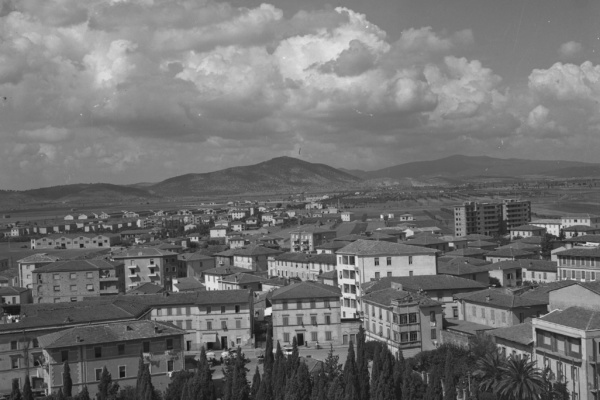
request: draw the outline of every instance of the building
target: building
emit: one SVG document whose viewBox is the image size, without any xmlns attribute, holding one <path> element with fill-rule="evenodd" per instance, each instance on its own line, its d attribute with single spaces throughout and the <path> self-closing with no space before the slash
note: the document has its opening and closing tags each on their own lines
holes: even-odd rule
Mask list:
<svg viewBox="0 0 600 400">
<path fill-rule="evenodd" d="M 523 280 L 522 275 L 522 264 L 512 260 L 508 260 L 506 261 L 501 261 L 481 267 L 481 270 L 487 271 L 490 278 L 496 279 L 498 284 L 502 287 L 515 287 L 521 285 Z"/>
<path fill-rule="evenodd" d="M 562 227 L 562 221 L 558 219 L 537 219 L 530 222 L 530 225 L 532 225 L 540 227 L 545 228 L 547 233 L 559 238 Z"/>
<path fill-rule="evenodd" d="M 557 272 L 560 280 L 568 279 L 580 281 L 591 281 L 600 280 L 600 248 L 591 248 L 577 247 L 555 253 L 558 261 Z"/>
<path fill-rule="evenodd" d="M 449 275 L 473 280 L 481 283 L 487 285 L 489 284 L 489 274 L 487 270 L 480 267 L 491 264 L 491 263 L 477 258 L 461 257 L 457 257 L 449 258 L 445 257 L 438 259 L 438 265 L 437 270 L 438 274 Z"/>
<path fill-rule="evenodd" d="M 206 255 L 201 252 L 197 252 L 193 253 L 184 253 L 177 255 L 177 260 L 179 265 L 179 269 L 185 271 L 185 277 L 191 278 L 204 279 L 202 274 L 204 270 L 215 268 L 216 264 L 215 258 Z"/>
<path fill-rule="evenodd" d="M 426 247 L 431 249 L 438 250 L 442 253 L 448 252 L 450 249 L 449 242 L 433 235 L 423 235 L 413 238 L 409 238 L 406 242 L 406 244 L 416 246 Z"/>
<path fill-rule="evenodd" d="M 436 301 L 442 308 L 444 319 L 455 319 L 459 318 L 458 307 L 453 296 L 460 293 L 467 293 L 479 291 L 488 287 L 487 283 L 485 284 L 473 280 L 447 275 L 439 275 L 427 276 L 396 277 L 384 278 L 377 281 L 368 282 L 362 285 L 363 296 L 376 291 L 391 288 L 396 290 L 418 294 Z"/>
<path fill-rule="evenodd" d="M 247 270 L 258 272 L 264 272 L 268 271 L 268 258 L 281 254 L 281 251 L 272 249 L 261 245 L 251 245 L 246 247 L 233 250 L 233 265 L 239 268 L 243 268 Z"/>
<path fill-rule="evenodd" d="M 52 249 L 56 248 L 67 249 L 94 248 L 109 248 L 122 242 L 119 234 L 101 234 L 79 233 L 76 234 L 53 234 L 39 238 L 31 239 L 31 249 Z"/>
<path fill-rule="evenodd" d="M 546 228 L 530 224 L 525 225 L 521 225 L 510 229 L 510 235 L 511 239 L 520 238 L 524 238 L 536 236 L 543 236 L 546 232 Z"/>
<path fill-rule="evenodd" d="M 372 280 L 377 280 L 384 277 L 423 275 L 435 275 L 437 270 L 437 251 L 429 248 L 382 241 L 363 240 L 361 239 L 354 242 L 337 251 L 337 263 L 338 283 L 342 289 L 342 318 L 355 318 L 360 310 L 361 285 Z"/>
<path fill-rule="evenodd" d="M 217 225 L 211 228 L 210 229 L 210 238 L 213 239 L 226 238 L 228 231 L 229 230 L 227 226 Z"/>
<path fill-rule="evenodd" d="M 516 262 L 520 264 L 522 269 L 522 277 L 523 281 L 528 281 L 534 283 L 546 283 L 558 281 L 557 270 L 557 263 L 553 261 L 535 260 L 517 260 Z"/>
<path fill-rule="evenodd" d="M 532 259 L 536 258 L 535 252 L 530 250 L 523 250 L 512 248 L 503 248 L 488 252 L 485 256 L 486 261 L 489 261 L 493 263 L 496 263 L 504 261 L 513 261 L 523 259 Z"/>
<path fill-rule="evenodd" d="M 299 346 L 311 343 L 311 347 L 317 344 L 324 346 L 343 344 L 341 325 L 340 302 L 340 292 L 338 288 L 313 282 L 302 282 L 289 285 L 275 290 L 271 295 L 272 311 L 273 341 L 283 344 L 291 344 L 295 337 Z"/>
<path fill-rule="evenodd" d="M 24 258 L 17 261 L 18 268 L 19 274 L 19 281 L 20 286 L 31 289 L 33 288 L 33 278 L 32 271 L 38 268 L 51 263 L 55 262 L 59 260 L 59 258 L 45 253 L 41 253 L 39 254 L 35 254 Z"/>
<path fill-rule="evenodd" d="M 566 227 L 562 229 L 565 238 L 568 239 L 575 237 L 586 235 L 593 235 L 600 234 L 600 227 L 593 227 L 585 225 L 571 225 L 573 226 Z"/>
<path fill-rule="evenodd" d="M 125 285 L 127 289 L 132 289 L 146 282 L 153 283 L 163 287 L 167 290 L 171 290 L 171 283 L 173 278 L 184 277 L 186 272 L 178 264 L 177 259 L 178 253 L 146 247 L 133 247 L 116 254 L 112 257 L 116 260 L 125 263 Z"/>
<path fill-rule="evenodd" d="M 486 325 L 492 327 L 506 327 L 520 324 L 547 313 L 548 301 L 535 297 L 523 296 L 517 295 L 510 291 L 505 289 L 495 289 L 491 288 L 475 292 L 455 295 L 459 309 L 459 319 L 477 324 Z"/>
<path fill-rule="evenodd" d="M 269 276 L 296 277 L 302 280 L 310 280 L 317 281 L 318 275 L 327 272 L 336 270 L 336 254 L 317 254 L 295 253 L 283 253 L 273 257 L 269 257 L 268 266 Z"/>
<path fill-rule="evenodd" d="M 8 286 L 0 287 L 0 301 L 3 308 L 4 308 L 4 312 L 10 311 L 8 305 L 16 305 L 27 304 L 32 302 L 31 289 L 20 287 Z M 16 307 L 15 310 L 19 310 Z"/>
<path fill-rule="evenodd" d="M 576 225 L 583 225 L 595 228 L 600 228 L 600 217 L 598 216 L 587 214 L 581 214 L 579 215 L 568 215 L 561 218 L 561 222 L 562 228 L 565 228 Z"/>
<path fill-rule="evenodd" d="M 63 385 L 62 375 L 64 363 L 69 362 L 73 384 L 73 394 L 78 394 L 86 385 L 92 398 L 96 396 L 98 384 L 104 367 L 112 376 L 113 382 L 117 382 L 121 387 L 136 385 L 141 353 L 145 363 L 149 364 L 154 388 L 164 391 L 171 379 L 172 372 L 184 370 L 183 337 L 185 331 L 170 324 L 154 321 L 132 321 L 127 322 L 71 328 L 39 337 L 38 342 L 43 352 L 44 363 L 42 368 L 48 394 L 58 391 Z"/>
<path fill-rule="evenodd" d="M 524 323 L 507 327 L 495 329 L 485 332 L 493 338 L 499 352 L 506 357 L 523 357 L 531 359 L 533 354 L 533 345 L 534 341 L 532 331 L 532 324 L 530 321 Z"/>
<path fill-rule="evenodd" d="M 398 356 L 399 351 L 405 357 L 411 357 L 422 351 L 436 349 L 442 328 L 443 314 L 442 305 L 438 302 L 420 294 L 409 292 L 394 288 L 388 288 L 366 294 L 363 298 L 363 317 L 367 340 L 375 340 L 386 343 L 394 355 Z"/>
<path fill-rule="evenodd" d="M 212 291 L 221 290 L 220 284 L 221 280 L 228 276 L 238 273 L 250 273 L 252 272 L 244 268 L 235 267 L 231 266 L 220 266 L 215 268 L 203 271 L 203 280 L 205 287 L 207 291 Z"/>
<path fill-rule="evenodd" d="M 262 282 L 267 279 L 265 278 L 247 273 L 239 272 L 234 274 L 222 277 L 218 283 L 219 285 L 219 290 L 235 290 L 250 289 L 254 291 L 262 291 Z"/>
<path fill-rule="evenodd" d="M 32 271 L 34 277 L 33 294 L 35 303 L 51 303 L 81 301 L 84 297 L 108 295 L 116 295 L 125 291 L 125 278 L 123 263 L 114 264 L 103 260 L 95 260 L 77 260 L 59 261 L 39 267 Z"/>
<path fill-rule="evenodd" d="M 499 203 L 488 203 L 466 202 L 459 206 L 454 207 L 455 236 L 466 236 L 472 234 L 492 235 L 522 225 L 528 224 L 531 219 L 531 205 L 530 201 L 520 201 L 512 199 L 506 199 Z"/>
<path fill-rule="evenodd" d="M 290 252 L 314 252 L 316 247 L 334 239 L 337 236 L 336 231 L 315 226 L 303 226 L 298 229 L 290 232 Z"/>
</svg>

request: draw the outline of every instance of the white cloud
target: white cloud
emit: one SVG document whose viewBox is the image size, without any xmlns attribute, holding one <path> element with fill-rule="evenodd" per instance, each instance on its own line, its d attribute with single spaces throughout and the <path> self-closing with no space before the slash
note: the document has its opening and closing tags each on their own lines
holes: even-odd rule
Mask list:
<svg viewBox="0 0 600 400">
<path fill-rule="evenodd" d="M 583 51 L 583 44 L 573 41 L 568 42 L 564 43 L 559 47 L 558 52 L 561 58 L 565 60 L 571 60 L 576 58 L 580 56 Z"/>
<path fill-rule="evenodd" d="M 63 128 L 58 128 L 50 126 L 46 126 L 46 127 L 38 129 L 30 130 L 21 130 L 18 134 L 19 138 L 26 140 L 50 143 L 63 141 L 72 137 L 72 133 L 69 129 Z"/>
</svg>

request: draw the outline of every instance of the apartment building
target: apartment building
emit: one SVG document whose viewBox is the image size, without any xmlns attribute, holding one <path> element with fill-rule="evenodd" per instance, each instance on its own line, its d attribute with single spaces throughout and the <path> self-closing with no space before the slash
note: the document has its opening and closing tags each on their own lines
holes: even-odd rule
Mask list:
<svg viewBox="0 0 600 400">
<path fill-rule="evenodd" d="M 184 369 L 183 344 L 184 331 L 169 324 L 153 321 L 133 321 L 124 323 L 114 323 L 84 327 L 77 327 L 39 337 L 38 342 L 43 352 L 43 376 L 47 389 L 46 395 L 58 391 L 63 385 L 63 370 L 65 361 L 69 363 L 71 377 L 73 384 L 73 394 L 78 394 L 86 385 L 92 398 L 96 397 L 103 368 L 107 369 L 113 380 L 122 387 L 135 386 L 138 373 L 140 354 L 149 367 L 153 385 L 156 389 L 164 391 L 171 380 L 172 373 Z"/>
<path fill-rule="evenodd" d="M 45 265 L 58 261 L 59 257 L 54 256 L 43 253 L 35 254 L 24 258 L 17 261 L 19 277 L 19 285 L 26 288 L 33 289 L 33 278 L 32 271 Z"/>
<path fill-rule="evenodd" d="M 361 285 L 372 280 L 377 280 L 385 277 L 423 275 L 435 275 L 437 270 L 437 257 L 438 251 L 423 247 L 380 241 L 365 240 L 361 239 L 349 244 L 336 252 L 337 262 L 338 283 L 342 289 L 342 318 L 356 318 L 360 309 Z"/>
<path fill-rule="evenodd" d="M 56 248 L 67 249 L 94 248 L 109 248 L 122 242 L 119 234 L 102 234 L 78 233 L 76 234 L 53 234 L 39 238 L 31 239 L 31 249 L 52 249 Z"/>
<path fill-rule="evenodd" d="M 203 279 L 202 272 L 216 267 L 216 259 L 200 252 L 195 252 L 193 253 L 184 253 L 177 255 L 177 259 L 179 266 L 179 270 L 185 271 L 186 277 L 191 278 Z"/>
<path fill-rule="evenodd" d="M 413 293 L 394 288 L 388 288 L 369 293 L 363 296 L 363 302 L 364 324 L 367 340 L 376 340 L 387 344 L 388 348 L 397 356 L 400 351 L 404 357 L 411 357 L 422 351 L 432 350 L 436 348 L 439 340 L 443 321 L 443 313 L 442 304 L 418 293 Z"/>
<path fill-rule="evenodd" d="M 600 248 L 591 248 L 577 247 L 555 253 L 558 263 L 557 269 L 558 279 L 562 280 L 569 279 L 579 281 L 593 281 L 600 280 Z"/>
<path fill-rule="evenodd" d="M 531 219 L 531 205 L 530 201 L 522 201 L 511 199 L 505 199 L 501 202 L 488 203 L 466 202 L 461 205 L 454 207 L 455 229 L 455 235 L 460 237 L 472 234 L 494 235 L 505 229 L 508 230 L 518 226 L 528 224 Z"/>
<path fill-rule="evenodd" d="M 274 257 L 269 257 L 268 264 L 269 276 L 294 277 L 304 280 L 311 280 L 316 281 L 319 275 L 325 272 L 336 271 L 336 254 L 318 254 L 296 253 L 283 253 Z"/>
<path fill-rule="evenodd" d="M 108 295 L 114 295 L 125 292 L 125 275 L 123 263 L 113 263 L 103 260 L 69 260 L 67 261 L 59 261 L 39 267 L 32 271 L 34 277 L 33 294 L 35 303 L 52 303 L 81 301 L 86 297 Z"/>
<path fill-rule="evenodd" d="M 251 245 L 246 247 L 233 250 L 233 265 L 237 267 L 257 272 L 264 272 L 268 271 L 268 258 L 279 255 L 283 251 L 276 250 L 260 245 Z"/>
<path fill-rule="evenodd" d="M 303 226 L 298 229 L 290 232 L 290 240 L 291 252 L 314 252 L 316 247 L 334 239 L 337 235 L 336 231 L 315 226 Z"/>
<path fill-rule="evenodd" d="M 291 344 L 295 336 L 298 345 L 302 346 L 308 344 L 312 347 L 318 343 L 322 346 L 339 345 L 343 343 L 340 307 L 340 290 L 336 287 L 313 282 L 300 282 L 277 289 L 271 295 L 273 336 L 274 342 L 278 341 L 282 344 Z"/>
<path fill-rule="evenodd" d="M 600 228 L 600 216 L 598 216 L 587 214 L 570 214 L 572 215 L 562 216 L 561 221 L 562 228 L 566 228 L 572 226 L 579 225 L 583 225 L 595 228 Z"/>
<path fill-rule="evenodd" d="M 114 255 L 113 259 L 125 263 L 125 283 L 126 289 L 132 289 L 144 283 L 149 282 L 165 288 L 167 290 L 171 290 L 172 279 L 185 276 L 186 272 L 177 262 L 177 253 L 154 248 L 140 247 L 135 247 L 123 251 Z"/>
<path fill-rule="evenodd" d="M 562 227 L 562 221 L 559 219 L 537 219 L 530 222 L 530 225 L 532 225 L 540 227 L 545 228 L 547 233 L 559 238 Z"/>
<path fill-rule="evenodd" d="M 511 239 L 520 238 L 524 238 L 538 236 L 543 236 L 546 232 L 546 228 L 535 225 L 529 224 L 524 225 L 520 225 L 509 229 Z"/>
</svg>

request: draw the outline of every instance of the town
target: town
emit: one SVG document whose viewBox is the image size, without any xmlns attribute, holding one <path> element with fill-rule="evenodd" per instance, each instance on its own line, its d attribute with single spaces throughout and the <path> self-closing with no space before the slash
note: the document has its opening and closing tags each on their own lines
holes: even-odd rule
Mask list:
<svg viewBox="0 0 600 400">
<path fill-rule="evenodd" d="M 600 261 L 600 217 L 588 214 L 568 214 L 555 218 L 532 218 L 531 201 L 505 198 L 488 201 L 465 201 L 443 211 L 450 217 L 444 222 L 431 213 L 383 211 L 371 216 L 336 207 L 340 200 L 326 194 L 308 195 L 285 204 L 253 201 L 232 201 L 221 204 L 209 203 L 190 209 L 71 213 L 52 220 L 34 220 L 6 224 L 3 234 L 9 248 L 0 262 L 0 291 L 3 313 L 0 329 L 0 391 L 7 396 L 27 384 L 34 396 L 63 396 L 65 369 L 70 376 L 69 395 L 103 396 L 99 385 L 108 375 L 121 389 L 138 386 L 142 369 L 146 368 L 154 388 L 167 398 L 178 375 L 177 386 L 203 362 L 212 369 L 212 378 L 223 383 L 212 395 L 226 398 L 228 369 L 241 357 L 260 374 L 274 374 L 272 352 L 279 346 L 284 357 L 299 357 L 317 384 L 319 373 L 334 353 L 348 364 L 346 352 L 356 345 L 363 364 L 369 347 L 371 375 L 384 354 L 403 362 L 420 383 L 422 395 L 435 388 L 435 374 L 423 365 L 412 362 L 434 352 L 471 348 L 483 340 L 488 341 L 502 359 L 530 362 L 571 399 L 594 399 L 599 388 L 597 366 L 600 361 L 600 274 L 595 275 Z M 466 400 L 485 377 L 477 378 L 479 362 L 445 382 L 444 395 Z"/>
</svg>

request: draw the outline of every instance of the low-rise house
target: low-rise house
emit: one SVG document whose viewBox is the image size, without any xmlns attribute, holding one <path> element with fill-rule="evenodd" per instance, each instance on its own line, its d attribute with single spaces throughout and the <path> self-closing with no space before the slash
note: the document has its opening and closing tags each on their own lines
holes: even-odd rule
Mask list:
<svg viewBox="0 0 600 400">
<path fill-rule="evenodd" d="M 558 280 L 557 271 L 558 270 L 557 263 L 553 261 L 535 260 L 517 260 L 516 262 L 520 264 L 522 269 L 522 277 L 523 281 L 529 281 L 535 283 L 543 283 L 554 282 Z"/>
<path fill-rule="evenodd" d="M 522 265 L 515 261 L 500 261 L 482 267 L 481 270 L 486 270 L 490 278 L 496 279 L 501 287 L 513 287 L 520 286 L 523 280 L 522 275 Z"/>
<path fill-rule="evenodd" d="M 123 386 L 135 386 L 138 376 L 139 359 L 141 353 L 145 361 L 151 365 L 152 381 L 154 387 L 159 390 L 165 390 L 171 379 L 172 372 L 184 370 L 183 337 L 185 331 L 169 324 L 153 321 L 132 321 L 125 323 L 115 323 L 85 327 L 77 327 L 41 336 L 38 341 L 43 351 L 44 363 L 44 379 L 48 394 L 58 391 L 63 385 L 63 368 L 65 362 L 69 362 L 74 395 L 80 393 L 83 388 L 87 387 L 92 398 L 96 396 L 103 368 L 106 368 L 116 382 Z"/>
<path fill-rule="evenodd" d="M 32 303 L 31 289 L 21 287 L 7 286 L 2 286 L 0 289 L 0 302 L 6 313 L 7 311 L 7 306 L 12 305 L 16 305 Z"/>
<path fill-rule="evenodd" d="M 310 344 L 311 348 L 317 344 L 325 346 L 342 344 L 340 304 L 340 292 L 338 288 L 313 282 L 301 282 L 282 287 L 274 291 L 271 296 L 272 308 L 272 315 L 273 337 L 274 342 L 279 341 L 283 344 L 291 344 L 295 337 L 299 346 Z"/>
<path fill-rule="evenodd" d="M 429 235 L 423 235 L 417 237 L 409 238 L 406 242 L 406 244 L 411 245 L 424 247 L 436 250 L 438 250 L 443 253 L 444 253 L 450 250 L 449 244 L 447 241 L 440 238 Z"/>
<path fill-rule="evenodd" d="M 247 273 L 238 272 L 234 274 L 225 276 L 220 279 L 219 284 L 219 290 L 233 290 L 250 289 L 254 291 L 262 291 L 262 282 L 265 278 Z"/>
<path fill-rule="evenodd" d="M 240 221 L 235 221 L 231 223 L 231 230 L 235 232 L 241 232 L 245 230 L 246 230 L 246 225 L 244 222 Z"/>
<path fill-rule="evenodd" d="M 475 258 L 485 260 L 485 256 L 489 251 L 476 248 L 472 248 L 466 247 L 468 248 L 463 248 L 448 252 L 445 253 L 444 256 L 449 257 L 462 257 Z"/>
<path fill-rule="evenodd" d="M 234 256 L 236 249 L 228 249 L 213 254 L 216 260 L 216 265 L 219 266 L 233 266 L 233 262 Z"/>
<path fill-rule="evenodd" d="M 33 294 L 36 303 L 49 303 L 81 301 L 86 297 L 94 296 L 113 295 L 125 292 L 125 278 L 123 263 L 113 263 L 103 260 L 95 260 L 77 260 L 59 261 L 39 267 L 31 272 L 34 277 Z"/>
<path fill-rule="evenodd" d="M 205 285 L 195 278 L 185 277 L 173 279 L 173 292 L 175 293 L 179 292 L 196 291 L 206 290 Z"/>
<path fill-rule="evenodd" d="M 512 356 L 513 358 L 522 357 L 531 359 L 533 354 L 533 348 L 534 340 L 531 320 L 524 323 L 502 328 L 499 328 L 485 332 L 492 337 L 499 351 L 503 356 L 508 357 Z"/>
<path fill-rule="evenodd" d="M 385 343 L 396 357 L 401 352 L 404 357 L 411 357 L 422 351 L 432 350 L 436 348 L 440 337 L 440 332 L 442 328 L 443 312 L 441 303 L 417 293 L 412 293 L 394 288 L 387 288 L 369 293 L 363 296 L 363 305 L 364 323 L 367 340 L 374 340 Z"/>
<path fill-rule="evenodd" d="M 565 238 L 567 239 L 580 236 L 587 235 L 593 235 L 600 234 L 600 227 L 592 227 L 584 225 L 573 225 L 562 229 Z"/>
<path fill-rule="evenodd" d="M 317 281 L 318 275 L 324 272 L 336 270 L 336 256 L 333 254 L 319 254 L 293 253 L 283 253 L 273 257 L 269 257 L 268 266 L 269 276 L 296 277 L 302 280 L 310 280 Z"/>
<path fill-rule="evenodd" d="M 528 224 L 526 225 L 521 225 L 510 229 L 510 237 L 515 238 L 519 237 L 522 238 L 536 236 L 543 236 L 546 232 L 546 228 L 535 225 Z"/>
<path fill-rule="evenodd" d="M 131 289 L 126 292 L 127 295 L 150 295 L 162 293 L 166 292 L 164 288 L 152 283 L 147 282 Z"/>
<path fill-rule="evenodd" d="M 79 233 L 77 234 L 55 234 L 35 239 L 31 239 L 31 249 L 52 249 L 56 248 L 67 249 L 94 248 L 109 248 L 122 242 L 119 235 L 111 234 L 101 234 Z"/>
<path fill-rule="evenodd" d="M 560 251 L 554 254 L 558 261 L 557 272 L 560 280 L 568 279 L 580 281 L 591 281 L 600 280 L 600 274 L 598 270 L 600 266 L 600 248 L 591 248 L 578 247 Z"/>
<path fill-rule="evenodd" d="M 491 263 L 477 258 L 459 257 L 454 257 L 452 258 L 442 258 L 438 259 L 438 265 L 437 270 L 438 274 L 450 275 L 466 279 L 470 279 L 486 285 L 489 284 L 489 274 L 487 270 L 480 267 L 491 264 Z"/>
<path fill-rule="evenodd" d="M 19 274 L 19 285 L 26 288 L 33 289 L 33 278 L 32 271 L 45 265 L 58 261 L 59 257 L 54 256 L 43 253 L 39 253 L 24 258 L 17 261 Z"/>
<path fill-rule="evenodd" d="M 233 250 L 233 265 L 237 267 L 246 269 L 251 271 L 262 272 L 268 271 L 268 258 L 282 253 L 281 251 L 272 249 L 261 245 L 250 245 L 243 248 Z"/>
<path fill-rule="evenodd" d="M 506 289 L 494 289 L 490 288 L 476 292 L 455 295 L 459 309 L 459 319 L 475 323 L 492 327 L 506 327 L 515 325 L 529 321 L 533 318 L 539 317 L 547 312 L 548 301 L 534 296 L 524 296 L 518 295 Z"/>
<path fill-rule="evenodd" d="M 498 247 L 498 244 L 496 243 L 485 240 L 474 240 L 468 242 L 468 247 L 487 251 L 490 252 L 494 250 Z"/>
<path fill-rule="evenodd" d="M 249 244 L 249 240 L 242 236 L 227 236 L 227 244 L 229 245 L 230 249 L 236 249 L 244 247 Z"/>
<path fill-rule="evenodd" d="M 545 228 L 547 233 L 559 238 L 562 227 L 562 223 L 560 219 L 538 219 L 530 222 L 530 225 L 532 225 L 540 227 Z"/>
<path fill-rule="evenodd" d="M 561 218 L 561 222 L 563 229 L 571 226 L 578 225 L 584 225 L 596 228 L 600 228 L 600 217 L 595 215 L 587 214 L 571 214 Z"/>
<path fill-rule="evenodd" d="M 493 263 L 496 263 L 504 261 L 515 261 L 521 259 L 532 259 L 536 258 L 535 253 L 529 250 L 522 250 L 511 248 L 506 248 L 488 252 L 485 256 L 485 259 Z"/>
<path fill-rule="evenodd" d="M 228 231 L 229 228 L 227 226 L 217 225 L 211 228 L 210 229 L 210 238 L 213 239 L 226 238 Z"/>
<path fill-rule="evenodd" d="M 221 266 L 203 271 L 202 275 L 203 275 L 204 284 L 207 291 L 212 291 L 221 290 L 220 283 L 221 280 L 226 277 L 238 273 L 247 273 L 252 272 L 244 268 L 240 268 L 232 266 Z"/>
<path fill-rule="evenodd" d="M 179 265 L 179 269 L 185 271 L 185 277 L 192 278 L 203 279 L 203 271 L 210 269 L 215 268 L 216 264 L 215 258 L 206 255 L 201 252 L 195 252 L 193 253 L 182 253 L 177 256 L 177 260 Z"/>
<path fill-rule="evenodd" d="M 344 222 L 348 222 L 353 221 L 356 217 L 355 218 L 355 213 L 347 211 L 346 212 L 342 212 L 340 216 L 341 216 L 341 220 Z"/>
</svg>

